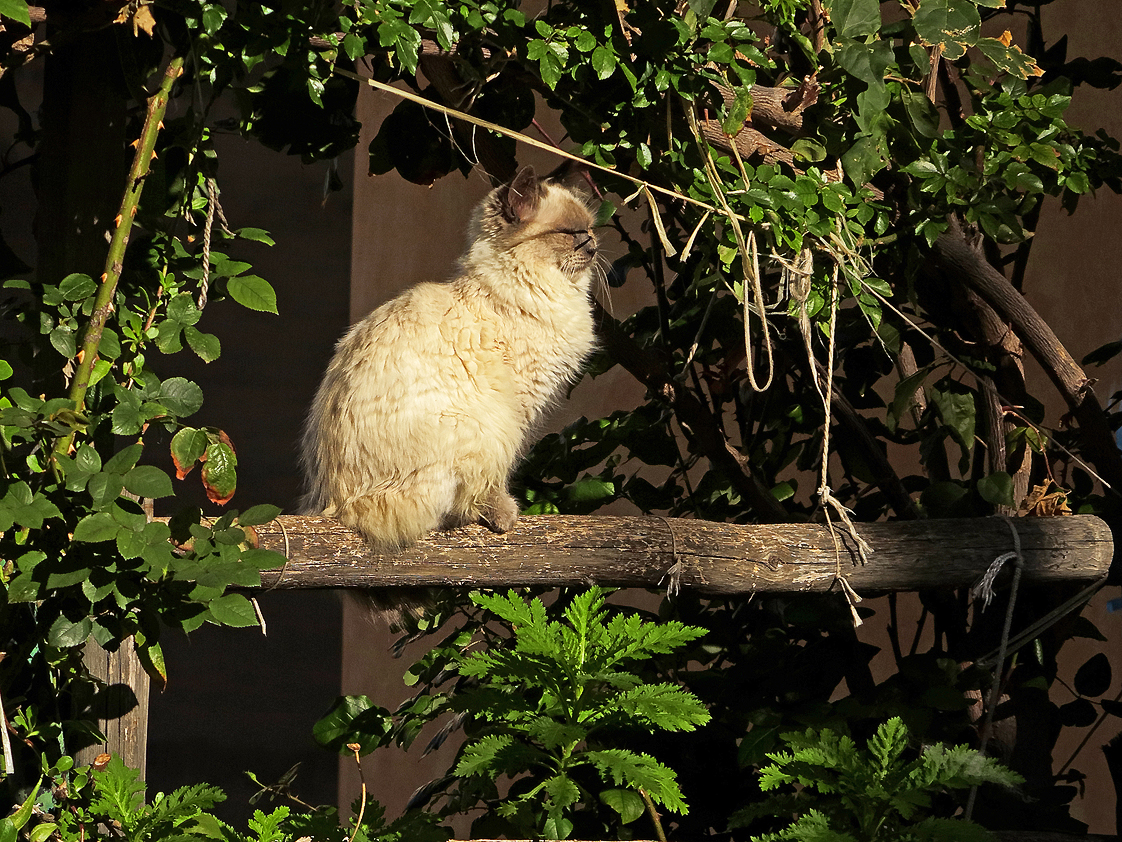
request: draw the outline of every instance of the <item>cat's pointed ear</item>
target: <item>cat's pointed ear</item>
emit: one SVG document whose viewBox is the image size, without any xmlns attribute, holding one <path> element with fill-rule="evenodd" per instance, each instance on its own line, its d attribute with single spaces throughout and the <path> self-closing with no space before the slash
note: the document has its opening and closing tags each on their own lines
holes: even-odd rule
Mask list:
<svg viewBox="0 0 1122 842">
<path fill-rule="evenodd" d="M 525 166 L 517 174 L 511 184 L 501 189 L 499 197 L 502 215 L 507 222 L 518 223 L 526 221 L 536 213 L 544 191 L 542 183 L 538 178 L 532 166 Z"/>
</svg>

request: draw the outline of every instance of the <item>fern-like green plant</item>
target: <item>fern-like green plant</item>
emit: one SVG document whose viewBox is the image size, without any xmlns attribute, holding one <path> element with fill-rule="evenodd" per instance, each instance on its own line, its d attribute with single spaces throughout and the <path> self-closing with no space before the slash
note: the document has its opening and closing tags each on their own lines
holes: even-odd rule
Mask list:
<svg viewBox="0 0 1122 842">
<path fill-rule="evenodd" d="M 461 657 L 458 671 L 478 684 L 455 697 L 454 706 L 471 716 L 473 724 L 454 771 L 461 778 L 480 776 L 493 782 L 504 776 L 520 780 L 497 806 L 498 815 L 529 834 L 564 840 L 573 830 L 572 811 L 599 801 L 613 809 L 623 823 L 633 821 L 656 804 L 681 814 L 688 809 L 673 771 L 650 756 L 607 742 L 630 729 L 657 731 L 689 731 L 709 721 L 709 714 L 694 694 L 672 684 L 647 684 L 627 669 L 630 665 L 671 652 L 703 635 L 704 630 L 675 622 L 651 623 L 634 614 L 610 614 L 605 605 L 606 592 L 596 586 L 572 599 L 560 621 L 551 621 L 541 600 L 528 601 L 512 591 L 505 596 L 474 593 L 471 598 L 510 627 L 509 644 Z M 588 790 L 598 783 L 599 793 Z"/>
<path fill-rule="evenodd" d="M 145 785 L 139 778 L 138 770 L 127 767 L 119 756 L 114 755 L 103 768 L 94 770 L 89 776 L 91 790 L 88 804 L 74 803 L 71 809 L 60 809 L 55 822 L 40 823 L 29 833 L 32 839 L 56 838 L 66 840 L 87 839 L 99 826 L 115 837 L 137 842 L 175 839 L 180 840 L 214 838 L 207 824 L 210 815 L 207 811 L 227 797 L 220 789 L 207 785 L 194 785 L 180 788 L 169 794 L 158 793 L 148 805 L 143 800 Z"/>
<path fill-rule="evenodd" d="M 761 770 L 760 785 L 765 792 L 797 784 L 800 789 L 778 793 L 731 816 L 730 827 L 743 827 L 762 816 L 798 816 L 782 831 L 752 837 L 753 842 L 780 842 L 787 839 L 802 842 L 976 842 L 993 838 L 984 828 L 965 819 L 932 816 L 934 795 L 984 784 L 1011 786 L 1024 782 L 1019 775 L 969 747 L 937 744 L 924 747 L 917 757 L 906 759 L 910 735 L 902 720 L 896 716 L 881 725 L 863 750 L 849 737 L 825 728 L 781 735 L 791 750 L 767 754 L 772 763 Z"/>
</svg>

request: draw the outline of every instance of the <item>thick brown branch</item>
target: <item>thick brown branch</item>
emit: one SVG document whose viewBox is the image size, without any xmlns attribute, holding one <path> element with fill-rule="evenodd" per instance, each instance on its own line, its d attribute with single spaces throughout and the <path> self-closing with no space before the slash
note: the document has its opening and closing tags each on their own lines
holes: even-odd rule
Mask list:
<svg viewBox="0 0 1122 842">
<path fill-rule="evenodd" d="M 802 112 L 817 100 L 818 87 L 812 76 L 810 81 L 805 85 L 795 89 L 754 85 L 751 89 L 752 106 L 745 123 L 758 127 L 762 126 L 782 129 L 794 135 L 801 131 L 803 124 Z M 730 106 L 735 102 L 736 94 L 730 87 L 718 84 L 717 88 L 726 106 Z"/>
<path fill-rule="evenodd" d="M 1122 489 L 1122 454 L 1117 447 L 1102 407 L 1092 388 L 1092 383 L 1059 340 L 1048 324 L 998 270 L 985 261 L 967 242 L 957 221 L 951 219 L 951 226 L 935 243 L 935 254 L 942 267 L 957 281 L 978 293 L 1014 330 L 1043 368 L 1069 406 L 1080 427 L 1083 454 L 1105 480 L 1114 487 Z"/>
<path fill-rule="evenodd" d="M 790 149 L 769 139 L 756 129 L 746 126 L 734 137 L 726 135 L 719 120 L 702 118 L 698 122 L 702 134 L 710 145 L 731 152 L 731 145 L 735 143 L 738 152 L 743 159 L 747 159 L 758 154 L 763 156 L 765 163 L 784 163 L 794 166 L 794 154 Z"/>
</svg>

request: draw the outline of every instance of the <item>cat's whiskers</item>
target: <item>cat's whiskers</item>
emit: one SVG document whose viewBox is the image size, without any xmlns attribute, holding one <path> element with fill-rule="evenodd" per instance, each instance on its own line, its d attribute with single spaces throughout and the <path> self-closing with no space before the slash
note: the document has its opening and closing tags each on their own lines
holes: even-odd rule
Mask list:
<svg viewBox="0 0 1122 842">
<path fill-rule="evenodd" d="M 611 296 L 611 288 L 607 280 L 607 273 L 610 263 L 602 250 L 598 250 L 597 254 L 590 267 L 593 279 L 593 296 L 599 300 L 607 313 L 614 316 L 614 309 Z"/>
</svg>

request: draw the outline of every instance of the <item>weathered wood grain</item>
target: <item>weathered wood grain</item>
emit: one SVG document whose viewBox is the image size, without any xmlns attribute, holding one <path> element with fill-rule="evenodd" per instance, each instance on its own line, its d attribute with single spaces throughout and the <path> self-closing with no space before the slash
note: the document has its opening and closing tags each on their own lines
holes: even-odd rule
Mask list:
<svg viewBox="0 0 1122 842">
<path fill-rule="evenodd" d="M 740 525 L 672 518 L 547 516 L 522 518 L 512 531 L 498 536 L 478 525 L 433 534 L 397 556 L 371 552 L 357 535 L 327 517 L 284 516 L 257 530 L 262 547 L 287 553 L 290 560 L 284 568 L 263 573 L 264 587 L 303 588 L 440 585 L 493 587 L 537 585 L 557 586 L 596 583 L 610 586 L 663 587 L 676 564 L 680 586 L 711 594 L 825 591 L 833 587 L 837 566 L 857 591 L 904 591 L 975 583 L 994 558 L 1013 549 L 1011 522 L 1021 538 L 1026 583 L 1094 580 L 1106 574 L 1112 565 L 1113 545 L 1110 530 L 1102 520 L 1091 516 L 1046 518 L 934 520 L 860 524 L 860 533 L 875 550 L 865 565 L 858 563 L 851 539 L 839 530 L 837 547 L 827 528 L 819 524 Z"/>
<path fill-rule="evenodd" d="M 141 663 L 131 639 L 125 642 L 115 652 L 107 652 L 91 638 L 86 642 L 84 660 L 91 673 L 107 685 L 96 697 L 93 708 L 99 728 L 106 738 L 106 742 L 81 749 L 76 756 L 77 765 L 90 765 L 102 752 L 120 755 L 126 765 L 140 770 L 140 779 L 145 779 L 149 705 L 150 680 Z"/>
</svg>

